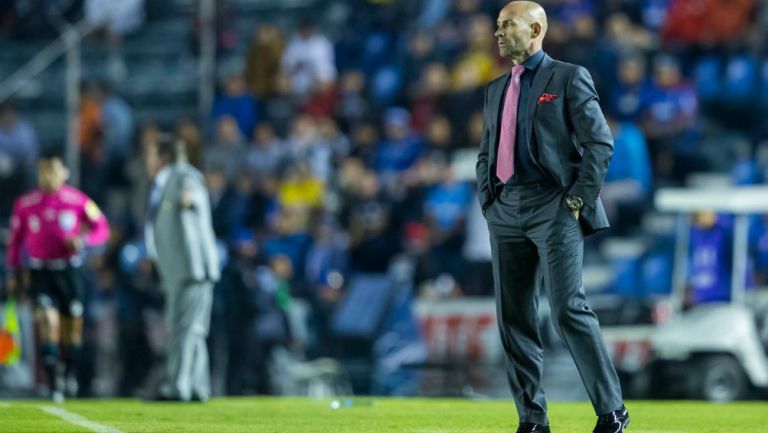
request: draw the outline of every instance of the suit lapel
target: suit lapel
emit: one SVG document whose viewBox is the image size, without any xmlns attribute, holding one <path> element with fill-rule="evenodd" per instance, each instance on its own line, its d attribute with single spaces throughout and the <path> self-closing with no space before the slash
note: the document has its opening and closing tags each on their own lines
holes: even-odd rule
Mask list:
<svg viewBox="0 0 768 433">
<path fill-rule="evenodd" d="M 494 108 L 492 122 L 490 146 L 490 156 L 489 160 L 491 163 L 495 162 L 498 144 L 499 130 L 499 125 L 501 116 L 503 109 L 501 105 L 502 103 L 504 91 L 509 80 L 511 74 L 507 73 L 504 78 L 496 81 L 490 90 L 489 101 L 490 107 Z"/>
<path fill-rule="evenodd" d="M 534 77 L 528 98 L 527 117 L 530 127 L 528 129 L 527 144 L 530 152 L 531 150 L 531 137 L 533 130 L 534 118 L 536 110 L 538 106 L 538 99 L 541 95 L 552 77 L 554 72 L 554 63 L 549 56 L 545 54 L 540 64 L 539 69 Z M 532 151 L 530 155 L 535 155 Z"/>
</svg>

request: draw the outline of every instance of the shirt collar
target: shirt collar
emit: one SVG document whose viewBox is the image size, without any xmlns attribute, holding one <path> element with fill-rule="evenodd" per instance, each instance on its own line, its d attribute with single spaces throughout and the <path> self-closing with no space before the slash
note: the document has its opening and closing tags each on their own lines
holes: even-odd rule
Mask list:
<svg viewBox="0 0 768 433">
<path fill-rule="evenodd" d="M 524 61 L 522 64 L 527 70 L 536 70 L 541 63 L 544 57 L 544 50 L 539 50 Z"/>
</svg>

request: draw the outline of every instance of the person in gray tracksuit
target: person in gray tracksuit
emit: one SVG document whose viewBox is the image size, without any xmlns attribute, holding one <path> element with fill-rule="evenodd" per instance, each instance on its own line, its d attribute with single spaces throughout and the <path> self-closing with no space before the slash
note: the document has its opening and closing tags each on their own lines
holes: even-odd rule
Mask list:
<svg viewBox="0 0 768 433">
<path fill-rule="evenodd" d="M 145 147 L 145 160 L 148 173 L 152 179 L 146 217 L 145 236 L 148 250 L 153 260 L 166 296 L 165 316 L 168 339 L 166 378 L 158 396 L 159 400 L 206 401 L 210 395 L 210 381 L 206 338 L 209 331 L 213 284 L 220 279 L 219 261 L 212 224 L 209 197 L 203 175 L 194 167 L 185 162 L 183 143 L 161 140 Z"/>
</svg>

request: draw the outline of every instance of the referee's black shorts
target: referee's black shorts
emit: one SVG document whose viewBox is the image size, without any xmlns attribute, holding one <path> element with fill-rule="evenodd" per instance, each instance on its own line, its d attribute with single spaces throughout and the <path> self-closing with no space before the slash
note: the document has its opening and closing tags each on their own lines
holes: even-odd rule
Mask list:
<svg viewBox="0 0 768 433">
<path fill-rule="evenodd" d="M 30 290 L 37 306 L 44 308 L 55 308 L 63 315 L 74 317 L 81 317 L 83 313 L 84 287 L 81 267 L 70 266 L 60 269 L 30 269 Z"/>
</svg>

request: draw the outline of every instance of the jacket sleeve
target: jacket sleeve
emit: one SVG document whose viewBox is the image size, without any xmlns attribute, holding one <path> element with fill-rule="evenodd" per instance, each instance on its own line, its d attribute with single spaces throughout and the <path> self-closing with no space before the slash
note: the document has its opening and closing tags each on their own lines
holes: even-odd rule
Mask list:
<svg viewBox="0 0 768 433">
<path fill-rule="evenodd" d="M 186 251 L 192 251 L 192 248 L 197 248 L 196 241 L 199 237 L 200 229 L 200 223 L 199 212 L 204 211 L 203 206 L 203 187 L 195 177 L 187 174 L 182 177 L 180 184 L 180 189 L 178 190 L 177 205 L 179 209 L 185 248 Z"/>
<path fill-rule="evenodd" d="M 566 94 L 567 114 L 579 144 L 583 150 L 582 158 L 575 181 L 568 193 L 582 198 L 586 206 L 594 207 L 604 179 L 613 151 L 613 139 L 609 128 L 600 108 L 596 91 L 589 72 L 584 67 L 577 67 L 571 73 L 568 80 Z"/>
<path fill-rule="evenodd" d="M 197 281 L 208 280 L 216 282 L 219 278 L 218 259 L 216 255 L 216 248 L 211 226 L 211 211 L 208 199 L 208 193 L 202 176 L 187 173 L 180 179 L 178 203 L 181 225 L 182 242 L 189 265 L 192 278 Z"/>
<path fill-rule="evenodd" d="M 89 228 L 85 243 L 89 246 L 97 246 L 105 243 L 109 239 L 110 231 L 108 222 L 104 214 L 100 210 L 94 201 L 89 198 L 86 198 L 83 209 L 85 215 L 88 222 Z"/>
<path fill-rule="evenodd" d="M 488 88 L 486 88 L 484 97 L 483 120 L 483 133 L 479 149 L 478 159 L 476 165 L 476 174 L 477 178 L 479 203 L 483 211 L 484 211 L 492 199 L 491 188 L 488 181 L 489 159 L 490 127 L 487 123 L 485 113 L 487 109 Z"/>
</svg>

